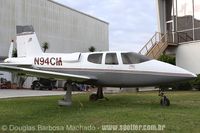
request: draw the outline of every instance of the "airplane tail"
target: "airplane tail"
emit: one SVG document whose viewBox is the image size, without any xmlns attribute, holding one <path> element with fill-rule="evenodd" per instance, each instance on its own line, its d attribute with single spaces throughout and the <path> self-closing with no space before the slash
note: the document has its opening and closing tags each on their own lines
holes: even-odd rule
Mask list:
<svg viewBox="0 0 200 133">
<path fill-rule="evenodd" d="M 42 54 L 43 52 L 40 45 L 36 35 L 32 26 L 17 26 L 17 34 L 16 38 L 17 48 L 17 53 L 18 57 L 27 57 L 34 56 L 38 55 L 37 56 Z"/>
</svg>

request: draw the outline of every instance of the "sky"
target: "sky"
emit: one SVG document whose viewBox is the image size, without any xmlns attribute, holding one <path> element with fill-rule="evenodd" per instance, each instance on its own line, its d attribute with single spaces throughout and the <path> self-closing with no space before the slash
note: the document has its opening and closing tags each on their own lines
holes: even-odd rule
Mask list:
<svg viewBox="0 0 200 133">
<path fill-rule="evenodd" d="M 190 0 L 177 0 L 177 8 L 178 8 L 177 10 L 178 16 L 193 15 L 193 8 L 192 1 Z M 198 0 L 194 0 L 194 11 L 195 9 L 194 13 L 194 17 L 197 19 L 200 19 L 200 1 Z M 176 3 L 174 0 L 174 4 L 176 8 Z M 176 15 L 176 11 L 175 9 L 175 13 Z"/>
<path fill-rule="evenodd" d="M 53 0 L 55 1 L 77 10 L 93 16 L 105 21 L 109 23 L 109 50 L 126 51 L 133 51 L 138 52 L 146 43 L 153 35 L 157 30 L 157 20 L 156 7 L 155 0 Z"/>
</svg>

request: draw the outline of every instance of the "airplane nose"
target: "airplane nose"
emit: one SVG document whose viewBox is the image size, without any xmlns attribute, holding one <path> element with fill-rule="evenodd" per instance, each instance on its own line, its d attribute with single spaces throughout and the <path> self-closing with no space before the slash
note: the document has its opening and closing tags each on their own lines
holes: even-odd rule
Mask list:
<svg viewBox="0 0 200 133">
<path fill-rule="evenodd" d="M 135 68 L 136 70 L 144 72 L 143 73 L 143 75 L 147 75 L 142 78 L 143 82 L 143 83 L 148 81 L 151 81 L 149 84 L 153 85 L 164 84 L 177 82 L 186 80 L 190 80 L 196 78 L 197 76 L 197 75 L 184 69 L 177 66 L 176 66 L 166 63 L 156 60 L 152 60 L 138 64 Z"/>
<path fill-rule="evenodd" d="M 173 76 L 173 75 L 175 76 L 189 78 L 187 79 L 192 78 L 196 78 L 197 76 L 197 75 L 191 72 L 180 67 L 176 66 L 166 63 L 159 61 L 156 60 L 157 64 L 157 67 L 156 67 L 158 71 L 165 73 L 168 73 Z"/>
</svg>

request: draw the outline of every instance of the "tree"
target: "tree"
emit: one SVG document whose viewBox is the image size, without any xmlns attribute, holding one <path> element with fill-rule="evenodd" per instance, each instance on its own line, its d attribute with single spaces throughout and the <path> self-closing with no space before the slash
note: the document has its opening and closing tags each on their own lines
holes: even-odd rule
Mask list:
<svg viewBox="0 0 200 133">
<path fill-rule="evenodd" d="M 49 50 L 49 43 L 48 42 L 44 42 L 42 46 L 44 53 L 45 53 L 48 48 Z"/>
<path fill-rule="evenodd" d="M 17 50 L 18 49 L 14 48 L 12 53 L 12 57 L 17 57 Z"/>
<path fill-rule="evenodd" d="M 89 47 L 88 51 L 89 49 L 89 52 L 95 52 L 96 50 L 94 46 L 90 46 L 92 47 Z"/>
<path fill-rule="evenodd" d="M 194 88 L 200 91 L 200 74 L 198 74 L 197 77 L 198 78 L 196 78 L 190 82 L 193 88 Z"/>
</svg>

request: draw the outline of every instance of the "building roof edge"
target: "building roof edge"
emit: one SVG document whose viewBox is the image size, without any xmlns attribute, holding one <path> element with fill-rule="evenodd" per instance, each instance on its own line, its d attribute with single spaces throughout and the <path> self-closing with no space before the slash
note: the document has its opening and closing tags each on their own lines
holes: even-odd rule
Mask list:
<svg viewBox="0 0 200 133">
<path fill-rule="evenodd" d="M 109 23 L 105 21 L 90 15 L 85 13 L 72 8 L 57 2 L 53 0 L 48 0 L 48 1 L 58 5 L 69 9 L 79 13 L 87 16 L 102 22 L 108 24 L 109 26 Z"/>
</svg>

